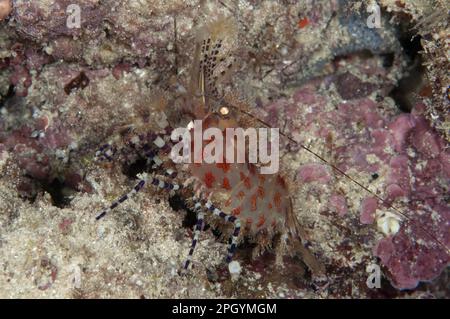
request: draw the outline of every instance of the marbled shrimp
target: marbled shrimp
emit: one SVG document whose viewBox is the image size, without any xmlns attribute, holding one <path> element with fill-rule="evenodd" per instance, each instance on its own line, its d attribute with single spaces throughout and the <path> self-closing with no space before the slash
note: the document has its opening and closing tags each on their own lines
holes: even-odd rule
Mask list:
<svg viewBox="0 0 450 319">
<path fill-rule="evenodd" d="M 288 183 L 281 174 L 261 174 L 257 164 L 241 163 L 189 164 L 187 168 L 189 179 L 179 183 L 173 182 L 181 168 L 170 163 L 169 153 L 173 144 L 169 137 L 173 128 L 166 122 L 160 134 L 146 133 L 133 137 L 128 144 L 147 159 L 147 166 L 153 170 L 152 174 L 144 173 L 140 175 L 141 179 L 129 193 L 122 196 L 97 215 L 96 220 L 100 219 L 113 209 L 139 191 L 147 184 L 173 192 L 190 192 L 187 201 L 196 213 L 197 217 L 192 243 L 186 260 L 183 265 L 183 270 L 187 270 L 192 261 L 192 257 L 199 238 L 199 234 L 205 224 L 205 218 L 210 223 L 218 225 L 224 222 L 232 225 L 226 263 L 232 262 L 237 246 L 244 237 L 257 244 L 254 256 L 273 246 L 277 246 L 277 263 L 281 263 L 283 255 L 297 253 L 314 274 L 323 274 L 323 267 L 309 251 L 303 246 L 304 234 L 293 212 Z M 203 120 L 203 129 L 211 127 L 219 128 L 224 134 L 226 128 L 262 126 L 259 122 L 246 114 L 247 105 L 232 94 L 219 91 L 220 84 L 230 79 L 236 61 L 231 57 L 236 36 L 232 20 L 223 19 L 206 25 L 198 32 L 190 76 L 190 81 L 181 98 L 183 102 L 183 110 L 194 119 Z M 96 156 L 103 160 L 111 160 L 117 151 L 116 143 L 110 142 L 100 148 Z M 225 224 L 224 233 L 230 232 Z M 161 177 L 155 172 L 163 172 Z"/>
<path fill-rule="evenodd" d="M 145 173 L 130 193 L 125 194 L 98 215 L 98 219 L 143 188 L 147 183 L 171 192 L 181 192 L 187 203 L 197 213 L 197 221 L 194 230 L 194 237 L 183 269 L 187 270 L 191 263 L 200 233 L 206 222 L 220 227 L 223 233 L 230 236 L 230 242 L 226 259 L 228 263 L 232 260 L 238 245 L 245 238 L 256 245 L 254 256 L 269 248 L 275 247 L 278 264 L 282 264 L 282 256 L 286 254 L 298 254 L 314 275 L 320 277 L 325 273 L 323 264 L 319 262 L 311 252 L 303 246 L 306 237 L 292 209 L 290 182 L 282 173 L 269 175 L 260 174 L 260 165 L 242 163 L 190 164 L 185 167 L 171 163 L 169 156 L 173 144 L 170 138 L 173 128 L 168 122 L 162 121 L 162 131 L 157 134 L 153 132 L 146 132 L 136 135 L 130 139 L 129 146 L 147 160 L 147 166 L 152 174 Z M 204 129 L 214 127 L 224 132 L 227 128 L 268 126 L 265 122 L 253 116 L 250 111 L 251 107 L 244 101 L 240 100 L 234 92 L 227 91 L 222 84 L 232 79 L 233 70 L 236 63 L 232 56 L 237 36 L 233 24 L 230 20 L 224 19 L 208 24 L 200 30 L 196 38 L 194 57 L 191 65 L 190 80 L 187 86 L 178 84 L 179 94 L 177 101 L 181 104 L 179 116 L 185 118 L 180 122 L 185 124 L 192 120 L 202 120 Z M 374 197 L 378 201 L 397 214 L 409 220 L 408 216 L 377 194 L 319 155 L 290 137 L 280 132 L 287 139 L 331 167 L 338 173 Z M 101 148 L 96 155 L 109 161 L 117 150 L 117 146 L 108 144 Z M 428 236 L 448 251 L 448 249 L 429 232 L 424 230 Z M 190 177 L 185 180 L 178 178 L 181 172 Z M 163 103 L 169 112 L 171 107 L 170 103 Z"/>
</svg>

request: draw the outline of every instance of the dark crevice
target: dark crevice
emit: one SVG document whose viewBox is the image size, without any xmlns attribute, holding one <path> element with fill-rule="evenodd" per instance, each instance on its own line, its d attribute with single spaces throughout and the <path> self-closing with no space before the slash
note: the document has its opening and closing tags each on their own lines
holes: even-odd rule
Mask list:
<svg viewBox="0 0 450 319">
<path fill-rule="evenodd" d="M 127 164 L 122 167 L 122 170 L 123 174 L 129 177 L 134 179 L 137 178 L 137 175 L 147 170 L 147 160 L 143 158 L 140 158 L 130 164 Z"/>
<path fill-rule="evenodd" d="M 380 54 L 380 55 L 382 58 L 383 67 L 385 68 L 389 68 L 393 66 L 395 58 L 395 54 L 392 52 L 390 53 Z"/>
<path fill-rule="evenodd" d="M 67 185 L 56 177 L 51 183 L 42 183 L 42 189 L 50 194 L 52 201 L 53 205 L 57 207 L 62 208 L 67 207 L 70 203 L 72 199 L 69 193 L 76 191 Z"/>
<path fill-rule="evenodd" d="M 196 223 L 196 213 L 188 207 L 184 199 L 180 195 L 176 194 L 169 198 L 169 204 L 171 208 L 175 211 L 185 211 L 186 213 L 185 217 L 181 225 L 185 228 L 192 228 Z"/>
<path fill-rule="evenodd" d="M 422 65 L 422 58 L 420 53 L 423 49 L 421 43 L 421 38 L 419 35 L 415 35 L 410 32 L 404 32 L 399 38 L 399 40 L 404 52 L 407 64 L 407 73 L 399 82 L 397 86 L 391 91 L 389 95 L 396 103 L 401 111 L 410 113 L 416 102 L 416 97 L 419 93 L 425 82 L 425 71 L 426 71 Z"/>
<path fill-rule="evenodd" d="M 15 95 L 14 88 L 13 84 L 9 85 L 7 93 L 5 95 L 1 95 L 0 93 L 0 109 L 5 106 L 7 100 L 11 98 Z"/>
<path fill-rule="evenodd" d="M 419 52 L 423 50 L 421 43 L 421 39 L 422 39 L 420 35 L 416 35 L 409 32 L 405 32 L 407 33 L 403 33 L 400 37 L 399 40 L 404 52 L 408 57 L 411 61 L 414 61 L 418 56 L 419 58 Z"/>
</svg>

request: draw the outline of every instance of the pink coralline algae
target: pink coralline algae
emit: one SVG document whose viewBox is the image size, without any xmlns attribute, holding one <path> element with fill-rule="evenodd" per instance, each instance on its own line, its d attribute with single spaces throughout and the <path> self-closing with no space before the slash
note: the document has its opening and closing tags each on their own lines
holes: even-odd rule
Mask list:
<svg viewBox="0 0 450 319">
<path fill-rule="evenodd" d="M 340 217 L 342 217 L 348 212 L 348 208 L 346 200 L 344 196 L 335 194 L 330 196 L 329 203 L 330 208 L 336 212 L 337 212 Z"/>
<path fill-rule="evenodd" d="M 32 76 L 30 70 L 39 71 L 43 68 L 42 67 L 51 61 L 51 58 L 47 55 L 41 52 L 36 48 L 32 46 L 25 46 L 20 43 L 16 43 L 11 46 L 11 51 L 14 52 L 13 56 L 0 59 L 0 70 L 7 69 L 11 71 L 9 79 L 11 84 L 15 87 L 15 95 L 21 97 L 26 97 L 28 94 L 28 90 L 32 84 Z"/>
<path fill-rule="evenodd" d="M 67 161 L 69 146 L 73 140 L 68 134 L 68 130 L 58 121 L 54 121 L 50 126 L 47 117 L 39 117 L 34 122 L 16 129 L 7 133 L 3 131 L 0 135 L 0 146 L 7 151 L 11 152 L 18 167 L 23 170 L 23 174 L 37 181 L 45 183 L 51 183 L 58 175 Z M 17 187 L 21 193 L 26 196 L 31 196 L 31 190 L 33 187 L 25 179 L 21 179 Z M 62 151 L 58 157 L 58 150 Z"/>
<path fill-rule="evenodd" d="M 309 182 L 314 181 L 322 183 L 326 183 L 330 181 L 331 177 L 328 172 L 328 167 L 325 166 L 320 164 L 307 164 L 301 166 L 298 173 L 299 179 L 303 182 Z"/>
<path fill-rule="evenodd" d="M 383 239 L 374 250 L 375 254 L 380 257 L 382 261 L 393 275 L 393 284 L 400 288 L 415 288 L 419 281 L 430 280 L 437 276 L 449 262 L 448 248 L 450 241 L 450 208 L 448 204 L 448 190 L 450 174 L 449 165 L 449 151 L 445 147 L 445 142 L 431 129 L 420 111 L 424 106 L 419 104 L 409 118 L 413 125 L 403 141 L 405 148 L 403 154 L 392 158 L 390 162 L 391 170 L 387 180 L 389 184 L 386 188 L 386 197 L 390 200 L 397 198 L 407 198 L 407 209 L 403 209 L 411 220 L 395 236 Z M 415 151 L 414 156 L 407 153 L 407 148 Z"/>
<path fill-rule="evenodd" d="M 360 222 L 363 224 L 370 224 L 374 223 L 376 210 L 378 206 L 378 202 L 376 198 L 372 197 L 368 197 L 363 200 L 361 204 Z"/>
<path fill-rule="evenodd" d="M 448 250 L 450 242 L 450 208 L 448 204 L 448 193 L 450 174 L 450 153 L 445 141 L 431 128 L 424 115 L 425 106 L 419 102 L 411 112 L 402 114 L 383 100 L 379 102 L 368 96 L 370 90 L 360 90 L 361 95 L 345 95 L 351 100 L 341 100 L 335 97 L 331 108 L 322 92 L 329 92 L 333 77 L 314 84 L 309 83 L 295 92 L 291 98 L 265 106 L 267 120 L 271 125 L 283 127 L 302 142 L 304 132 L 311 132 L 317 137 L 316 144 L 324 145 L 332 156 L 329 162 L 353 177 L 357 171 L 357 180 L 370 187 L 370 183 L 376 181 L 380 183 L 375 193 L 384 199 L 384 203 L 361 188 L 359 192 L 364 195 L 359 207 L 354 207 L 360 214 L 360 224 L 375 225 L 377 210 L 389 211 L 398 215 L 392 205 L 400 211 L 401 225 L 399 232 L 382 239 L 373 246 L 373 254 L 379 257 L 392 284 L 399 289 L 411 289 L 416 287 L 419 282 L 432 280 L 440 274 L 450 261 Z M 298 173 L 299 180 L 303 183 L 328 183 L 332 189 L 331 177 L 324 165 L 308 163 L 300 166 Z M 331 192 L 328 199 L 328 209 L 345 218 L 349 209 L 345 195 Z M 317 145 L 310 143 L 312 149 L 317 149 Z M 367 176 L 366 180 L 361 180 L 361 176 Z"/>
</svg>

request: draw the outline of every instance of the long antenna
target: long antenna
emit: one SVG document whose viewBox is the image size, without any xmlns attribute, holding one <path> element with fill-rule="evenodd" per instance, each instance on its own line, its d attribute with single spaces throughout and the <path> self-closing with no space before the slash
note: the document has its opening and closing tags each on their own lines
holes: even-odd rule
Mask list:
<svg viewBox="0 0 450 319">
<path fill-rule="evenodd" d="M 391 204 L 386 200 L 379 195 L 372 191 L 366 186 L 349 175 L 335 165 L 329 162 L 323 157 L 313 151 L 304 145 L 294 139 L 280 130 L 281 135 L 302 148 L 327 165 L 348 179 L 353 183 L 357 185 L 376 198 L 380 202 L 390 209 L 394 210 L 398 215 L 403 216 L 407 220 L 412 222 L 412 218 L 398 208 Z M 270 128 L 271 127 L 269 124 L 255 116 L 251 113 L 236 106 L 227 103 L 227 105 L 248 116 L 254 119 L 263 125 Z M 445 252 L 450 255 L 450 249 L 431 233 L 420 225 L 419 226 L 425 233 L 447 251 Z M 218 2 L 232 12 L 234 11 L 226 5 L 222 0 Z M 204 99 L 208 94 L 205 91 L 203 97 Z"/>
<path fill-rule="evenodd" d="M 302 148 L 336 171 L 347 178 L 355 184 L 359 186 L 367 192 L 374 196 L 378 200 L 386 206 L 405 218 L 410 221 L 413 221 L 407 214 L 403 212 L 398 208 L 391 204 L 364 185 L 346 173 L 344 171 L 328 161 L 324 158 L 307 147 L 300 143 L 290 136 L 281 131 L 280 132 L 281 135 Z M 270 128 L 271 126 L 269 124 L 255 116 L 249 112 L 241 109 L 235 106 L 230 106 L 242 113 L 254 119 L 265 126 Z M 419 225 L 422 230 L 446 250 L 447 254 L 450 254 L 450 249 L 438 239 L 434 235 L 424 228 Z"/>
</svg>

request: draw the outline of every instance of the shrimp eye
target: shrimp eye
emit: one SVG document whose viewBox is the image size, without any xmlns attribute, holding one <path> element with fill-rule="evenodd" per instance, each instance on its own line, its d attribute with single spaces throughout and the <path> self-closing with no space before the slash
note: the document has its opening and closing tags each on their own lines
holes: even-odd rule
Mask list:
<svg viewBox="0 0 450 319">
<path fill-rule="evenodd" d="M 222 116 L 226 116 L 229 115 L 229 111 L 230 112 L 228 107 L 223 106 L 223 108 L 222 106 L 219 110 L 219 112 Z"/>
</svg>

